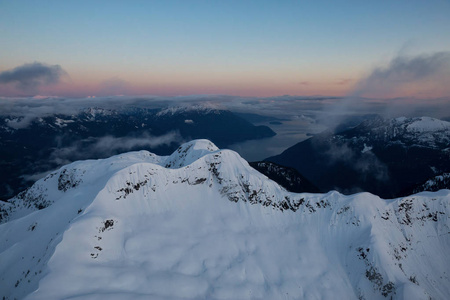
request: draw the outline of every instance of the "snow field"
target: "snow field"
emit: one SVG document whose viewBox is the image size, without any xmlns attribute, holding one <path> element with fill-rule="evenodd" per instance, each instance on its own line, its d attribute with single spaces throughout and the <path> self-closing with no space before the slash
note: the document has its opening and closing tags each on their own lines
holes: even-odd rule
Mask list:
<svg viewBox="0 0 450 300">
<path fill-rule="evenodd" d="M 392 297 L 396 299 L 446 299 L 450 294 L 448 252 L 450 248 L 449 227 L 450 191 L 444 190 L 434 193 L 424 193 L 394 200 L 384 200 L 368 193 L 345 196 L 335 192 L 324 194 L 291 194 L 253 169 L 233 151 L 217 149 L 210 141 L 200 140 L 185 144 L 170 157 L 158 157 L 145 151 L 128 153 L 103 160 L 79 162 L 66 166 L 64 175 L 70 183 L 59 190 L 64 167 L 57 174 L 39 182 L 52 204 L 45 208 L 26 214 L 20 199 L 16 199 L 18 210 L 11 209 L 8 222 L 0 225 L 0 257 L 1 295 L 30 299 L 349 299 L 380 299 Z M 29 268 L 31 275 L 24 275 Z"/>
</svg>

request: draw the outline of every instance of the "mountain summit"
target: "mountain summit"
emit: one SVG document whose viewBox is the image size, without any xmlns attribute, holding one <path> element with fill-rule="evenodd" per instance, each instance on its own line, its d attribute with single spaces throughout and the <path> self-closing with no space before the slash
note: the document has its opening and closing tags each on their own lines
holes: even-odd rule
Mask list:
<svg viewBox="0 0 450 300">
<path fill-rule="evenodd" d="M 63 167 L 35 183 L 30 189 L 1 204 L 0 247 L 0 295 L 6 298 L 45 299 L 262 299 L 334 298 L 347 299 L 447 299 L 450 295 L 449 259 L 450 236 L 449 232 L 450 190 L 443 190 L 433 193 L 423 193 L 393 200 L 384 200 L 367 192 L 345 197 L 337 192 L 324 194 L 290 193 L 254 169 L 234 151 L 219 149 L 208 140 L 197 140 L 181 145 L 171 156 L 158 156 L 147 151 L 131 152 L 99 160 L 78 161 Z"/>
<path fill-rule="evenodd" d="M 111 109 L 92 107 L 76 111 L 68 110 L 65 114 L 35 115 L 31 112 L 27 115 L 12 116 L 0 114 L 0 178 L 0 200 L 5 200 L 31 186 L 34 181 L 50 171 L 70 162 L 90 158 L 105 158 L 120 153 L 135 150 L 145 150 L 164 155 L 170 154 L 184 141 L 201 138 L 208 138 L 221 147 L 253 139 L 272 137 L 276 134 L 268 126 L 256 126 L 228 110 L 222 110 L 202 105 L 150 109 L 139 107 L 126 107 Z"/>
</svg>

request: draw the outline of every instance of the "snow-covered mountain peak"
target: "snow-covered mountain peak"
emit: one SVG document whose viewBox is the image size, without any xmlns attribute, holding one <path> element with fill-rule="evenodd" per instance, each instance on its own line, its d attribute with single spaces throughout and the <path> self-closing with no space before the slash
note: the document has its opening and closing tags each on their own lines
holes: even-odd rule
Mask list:
<svg viewBox="0 0 450 300">
<path fill-rule="evenodd" d="M 204 114 L 213 113 L 218 114 L 222 110 L 218 108 L 217 105 L 206 103 L 204 104 L 189 105 L 171 106 L 166 108 L 159 111 L 156 115 L 160 117 L 168 115 L 176 115 L 185 113 L 189 113 L 196 112 Z"/>
<path fill-rule="evenodd" d="M 357 140 L 361 140 L 364 142 L 381 142 L 394 143 L 406 145 L 413 145 L 434 148 L 442 147 L 450 143 L 450 122 L 448 122 L 429 117 L 415 117 L 411 118 L 401 117 L 393 119 L 386 119 L 380 117 L 365 121 L 353 129 L 347 132 Z"/>
<path fill-rule="evenodd" d="M 413 118 L 404 120 L 405 125 L 407 130 L 413 132 L 427 132 L 442 131 L 446 131 L 450 130 L 450 122 L 448 122 L 433 118 L 429 117 L 421 117 L 417 118 Z"/>
<path fill-rule="evenodd" d="M 165 163 L 165 167 L 170 168 L 179 168 L 188 165 L 197 160 L 205 155 L 219 150 L 219 148 L 210 141 L 205 139 L 198 139 L 185 143 L 178 147 L 176 151 L 166 159 Z"/>
<path fill-rule="evenodd" d="M 126 153 L 106 159 L 74 162 L 36 182 L 30 190 L 0 206 L 0 212 L 7 213 L 0 227 L 0 296 L 11 299 L 77 299 L 255 299 L 359 299 L 411 299 L 448 298 L 450 291 L 449 263 L 447 256 L 450 243 L 449 231 L 450 191 L 444 190 L 434 193 L 425 193 L 392 200 L 384 200 L 368 193 L 346 196 L 336 192 L 324 194 L 290 193 L 254 169 L 234 151 L 219 149 L 208 140 L 196 140 L 183 145 L 169 157 L 162 157 L 143 151 Z"/>
<path fill-rule="evenodd" d="M 399 117 L 392 119 L 380 117 L 376 117 L 369 120 L 364 121 L 360 126 L 364 128 L 371 129 L 375 131 L 381 128 L 395 128 L 398 130 L 400 129 L 412 132 L 422 132 L 443 131 L 450 130 L 450 122 L 445 121 L 430 117 L 425 116 L 421 117 Z"/>
<path fill-rule="evenodd" d="M 85 113 L 87 115 L 92 118 L 95 118 L 99 116 L 109 116 L 117 114 L 117 112 L 111 109 L 107 109 L 98 107 L 89 107 L 80 110 L 81 113 Z"/>
<path fill-rule="evenodd" d="M 159 165 L 163 165 L 166 157 L 161 157 L 147 151 L 143 150 L 116 155 L 106 159 L 79 161 L 64 166 L 39 180 L 30 188 L 20 193 L 15 197 L 6 202 L 0 202 L 0 224 L 9 221 L 17 219 L 32 212 L 46 208 L 57 202 L 66 195 L 72 193 L 96 183 L 103 184 L 108 180 L 110 176 L 118 171 L 135 164 L 144 163 L 149 163 Z"/>
</svg>

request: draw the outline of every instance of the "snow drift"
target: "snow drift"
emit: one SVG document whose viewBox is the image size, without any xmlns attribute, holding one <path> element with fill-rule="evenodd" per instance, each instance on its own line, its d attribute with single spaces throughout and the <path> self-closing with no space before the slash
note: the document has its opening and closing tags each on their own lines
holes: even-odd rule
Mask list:
<svg viewBox="0 0 450 300">
<path fill-rule="evenodd" d="M 450 238 L 449 215 L 450 191 L 428 192 L 392 200 L 385 200 L 368 193 L 345 196 L 336 192 L 324 194 L 297 194 L 288 192 L 252 168 L 236 152 L 219 149 L 208 140 L 197 140 L 183 145 L 170 156 L 160 157 L 146 151 L 132 152 L 100 160 L 79 161 L 66 166 L 37 182 L 28 190 L 0 206 L 0 295 L 6 298 L 49 299 L 321 299 L 445 299 L 450 297 L 449 262 Z"/>
</svg>

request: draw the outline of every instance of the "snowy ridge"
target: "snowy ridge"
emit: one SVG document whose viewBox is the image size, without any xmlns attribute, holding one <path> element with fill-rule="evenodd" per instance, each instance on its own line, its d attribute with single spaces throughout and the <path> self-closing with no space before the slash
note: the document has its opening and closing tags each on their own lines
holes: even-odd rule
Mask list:
<svg viewBox="0 0 450 300">
<path fill-rule="evenodd" d="M 374 139 L 388 141 L 392 143 L 398 143 L 406 145 L 413 145 L 435 148 L 441 148 L 446 145 L 450 145 L 450 122 L 440 120 L 429 117 L 417 117 L 411 118 L 402 117 L 394 119 L 386 119 L 378 118 L 361 123 L 357 128 L 359 127 L 370 133 L 372 135 L 364 136 L 362 139 L 369 142 Z"/>
<path fill-rule="evenodd" d="M 236 152 L 219 149 L 208 140 L 196 140 L 183 145 L 169 157 L 160 157 L 145 151 L 127 153 L 102 160 L 82 161 L 68 165 L 40 180 L 29 190 L 1 206 L 4 222 L 0 227 L 0 296 L 33 299 L 105 299 L 250 299 L 317 299 L 321 298 L 362 299 L 392 298 L 397 299 L 447 299 L 450 294 L 449 261 L 447 257 L 450 247 L 450 190 L 444 190 L 434 193 L 423 193 L 393 200 L 385 200 L 367 193 L 345 196 L 335 192 L 324 194 L 301 194 L 289 193 L 251 167 Z"/>
<path fill-rule="evenodd" d="M 163 109 L 160 110 L 156 115 L 159 117 L 170 115 L 172 116 L 189 112 L 199 112 L 205 114 L 213 113 L 218 114 L 221 110 L 215 105 L 211 103 L 206 104 L 187 105 L 179 106 L 173 106 Z"/>
<path fill-rule="evenodd" d="M 117 112 L 113 110 L 109 109 L 106 109 L 98 107 L 90 107 L 79 110 L 82 113 L 84 113 L 88 115 L 93 119 L 94 119 L 98 116 L 109 116 L 117 114 Z"/>
<path fill-rule="evenodd" d="M 157 156 L 147 151 L 139 151 L 114 156 L 107 159 L 79 161 L 72 163 L 61 168 L 57 171 L 51 173 L 42 179 L 38 181 L 30 188 L 11 199 L 7 202 L 0 202 L 0 223 L 19 218 L 32 212 L 46 208 L 68 194 L 67 192 L 71 191 L 80 186 L 91 185 L 104 180 L 119 170 L 133 164 L 147 162 L 157 164 L 164 164 L 166 157 Z M 102 173 L 97 172 L 98 168 L 102 170 Z"/>
<path fill-rule="evenodd" d="M 406 129 L 409 131 L 421 132 L 440 131 L 450 130 L 450 122 L 448 122 L 428 117 L 418 117 L 420 118 L 404 119 L 403 118 L 403 123 L 401 120 L 400 123 L 406 124 Z"/>
<path fill-rule="evenodd" d="M 220 150 L 213 143 L 208 140 L 201 139 L 189 142 L 182 145 L 171 155 L 164 161 L 165 168 L 180 168 L 188 165 L 207 154 Z"/>
</svg>

